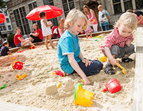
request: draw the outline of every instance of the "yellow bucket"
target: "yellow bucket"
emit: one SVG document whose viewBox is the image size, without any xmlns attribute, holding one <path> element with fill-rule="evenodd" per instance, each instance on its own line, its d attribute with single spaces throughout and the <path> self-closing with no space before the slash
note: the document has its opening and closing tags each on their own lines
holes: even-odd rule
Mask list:
<svg viewBox="0 0 143 111">
<path fill-rule="evenodd" d="M 79 105 L 88 107 L 92 106 L 93 102 L 92 101 L 94 98 L 94 93 L 93 93 L 82 88 L 82 84 L 79 83 L 77 84 L 76 85 L 74 93 L 74 103 L 77 105 Z"/>
</svg>

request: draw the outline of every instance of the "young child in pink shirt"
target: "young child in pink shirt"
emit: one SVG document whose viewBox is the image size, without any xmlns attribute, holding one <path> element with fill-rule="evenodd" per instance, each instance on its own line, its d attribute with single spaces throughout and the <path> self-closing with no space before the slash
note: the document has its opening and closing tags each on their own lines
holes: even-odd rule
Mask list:
<svg viewBox="0 0 143 111">
<path fill-rule="evenodd" d="M 92 34 L 93 30 L 89 24 L 90 24 L 88 20 L 88 24 L 85 30 L 86 38 L 89 39 L 87 38 L 92 38 Z"/>
<path fill-rule="evenodd" d="M 134 45 L 131 44 L 134 38 L 133 37 L 133 31 L 136 29 L 137 25 L 137 19 L 135 14 L 130 12 L 126 12 L 122 14 L 117 22 L 116 22 L 114 30 L 105 38 L 105 42 L 104 43 L 101 47 L 103 52 L 108 59 L 108 63 L 106 65 L 104 70 L 106 74 L 115 74 L 115 70 L 113 69 L 113 65 L 117 65 L 118 61 L 117 62 L 116 58 L 122 58 L 122 62 L 129 62 L 133 61 L 132 59 L 128 58 L 133 52 L 134 54 Z"/>
</svg>

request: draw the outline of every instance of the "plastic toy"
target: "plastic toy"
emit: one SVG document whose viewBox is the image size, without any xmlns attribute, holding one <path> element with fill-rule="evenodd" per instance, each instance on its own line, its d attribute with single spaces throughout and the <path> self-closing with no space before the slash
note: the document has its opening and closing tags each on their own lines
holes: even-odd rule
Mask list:
<svg viewBox="0 0 143 111">
<path fill-rule="evenodd" d="M 17 80 L 23 80 L 26 76 L 27 78 L 27 74 L 21 74 L 23 75 L 17 74 L 16 77 Z"/>
<path fill-rule="evenodd" d="M 122 66 L 118 63 L 117 62 L 117 66 L 121 69 L 123 74 L 127 74 L 127 70 Z"/>
<path fill-rule="evenodd" d="M 5 84 L 1 86 L 0 85 L 0 90 L 5 88 L 9 85 Z"/>
<path fill-rule="evenodd" d="M 84 80 L 82 79 L 78 81 L 84 83 Z"/>
<path fill-rule="evenodd" d="M 21 70 L 23 68 L 23 64 L 25 63 L 19 61 L 15 61 L 12 65 L 13 70 L 14 69 Z"/>
<path fill-rule="evenodd" d="M 35 49 L 36 47 L 35 46 L 31 46 L 30 49 Z"/>
<path fill-rule="evenodd" d="M 56 87 L 59 88 L 61 87 L 62 83 L 61 82 L 57 82 Z"/>
<path fill-rule="evenodd" d="M 53 71 L 52 73 L 54 76 L 54 74 L 58 75 L 62 77 L 66 76 L 65 75 L 62 71 L 58 70 L 57 71 Z"/>
<path fill-rule="evenodd" d="M 99 60 L 102 62 L 106 62 L 107 61 L 107 57 L 105 56 L 101 56 L 103 57 L 99 57 Z"/>
<path fill-rule="evenodd" d="M 12 57 L 11 60 L 16 60 L 16 57 Z"/>
<path fill-rule="evenodd" d="M 92 106 L 93 102 L 92 101 L 94 98 L 94 93 L 93 93 L 82 88 L 83 85 L 79 83 L 77 84 L 76 85 L 74 92 L 74 104 L 88 107 Z"/>
<path fill-rule="evenodd" d="M 116 79 L 110 79 L 105 85 L 105 89 L 101 90 L 104 92 L 108 91 L 112 93 L 115 93 L 121 90 L 122 88 L 122 86 L 121 86 L 119 81 Z"/>
<path fill-rule="evenodd" d="M 97 36 L 93 37 L 95 38 L 102 38 L 104 36 L 99 35 Z"/>
<path fill-rule="evenodd" d="M 19 50 L 21 51 L 17 51 L 17 53 L 21 53 L 25 51 L 26 50 Z"/>
</svg>

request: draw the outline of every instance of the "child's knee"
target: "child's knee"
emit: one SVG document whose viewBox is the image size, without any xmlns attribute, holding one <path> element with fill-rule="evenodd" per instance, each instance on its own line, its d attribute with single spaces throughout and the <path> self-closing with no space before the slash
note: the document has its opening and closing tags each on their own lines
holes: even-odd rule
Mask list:
<svg viewBox="0 0 143 111">
<path fill-rule="evenodd" d="M 95 68 L 100 71 L 101 69 L 102 71 L 103 65 L 100 61 L 96 60 L 94 62 L 93 60 L 94 66 Z"/>
<path fill-rule="evenodd" d="M 118 56 L 120 53 L 120 47 L 116 45 L 113 45 L 110 50 L 112 55 Z"/>
<path fill-rule="evenodd" d="M 97 61 L 99 69 L 102 70 L 103 66 L 103 64 L 99 61 Z"/>
<path fill-rule="evenodd" d="M 130 50 L 134 52 L 135 48 L 133 44 L 130 45 Z"/>
</svg>

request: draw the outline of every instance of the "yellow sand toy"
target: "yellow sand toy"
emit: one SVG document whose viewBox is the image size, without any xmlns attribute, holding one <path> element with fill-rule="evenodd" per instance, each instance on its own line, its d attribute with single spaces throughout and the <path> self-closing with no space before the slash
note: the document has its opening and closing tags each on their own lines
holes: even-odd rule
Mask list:
<svg viewBox="0 0 143 111">
<path fill-rule="evenodd" d="M 104 62 L 108 61 L 107 60 L 107 57 L 105 56 L 101 56 L 100 58 L 99 56 L 99 61 Z"/>
<path fill-rule="evenodd" d="M 12 57 L 11 60 L 16 60 L 16 57 Z"/>
<path fill-rule="evenodd" d="M 60 88 L 62 85 L 62 83 L 58 81 L 56 85 L 57 88 Z"/>
<path fill-rule="evenodd" d="M 94 93 L 93 93 L 82 88 L 83 85 L 80 83 L 76 84 L 76 86 L 74 92 L 74 104 L 88 107 L 92 106 L 93 102 L 92 101 L 94 98 Z"/>
<path fill-rule="evenodd" d="M 97 36 L 95 37 L 97 38 L 102 38 L 104 36 L 99 35 Z"/>
<path fill-rule="evenodd" d="M 118 63 L 117 62 L 117 66 L 121 69 L 123 74 L 127 74 L 127 70 L 122 66 Z"/>
<path fill-rule="evenodd" d="M 20 74 L 22 75 L 18 74 L 16 76 L 17 81 L 18 80 L 23 80 L 26 76 L 27 78 L 27 74 Z"/>
</svg>

